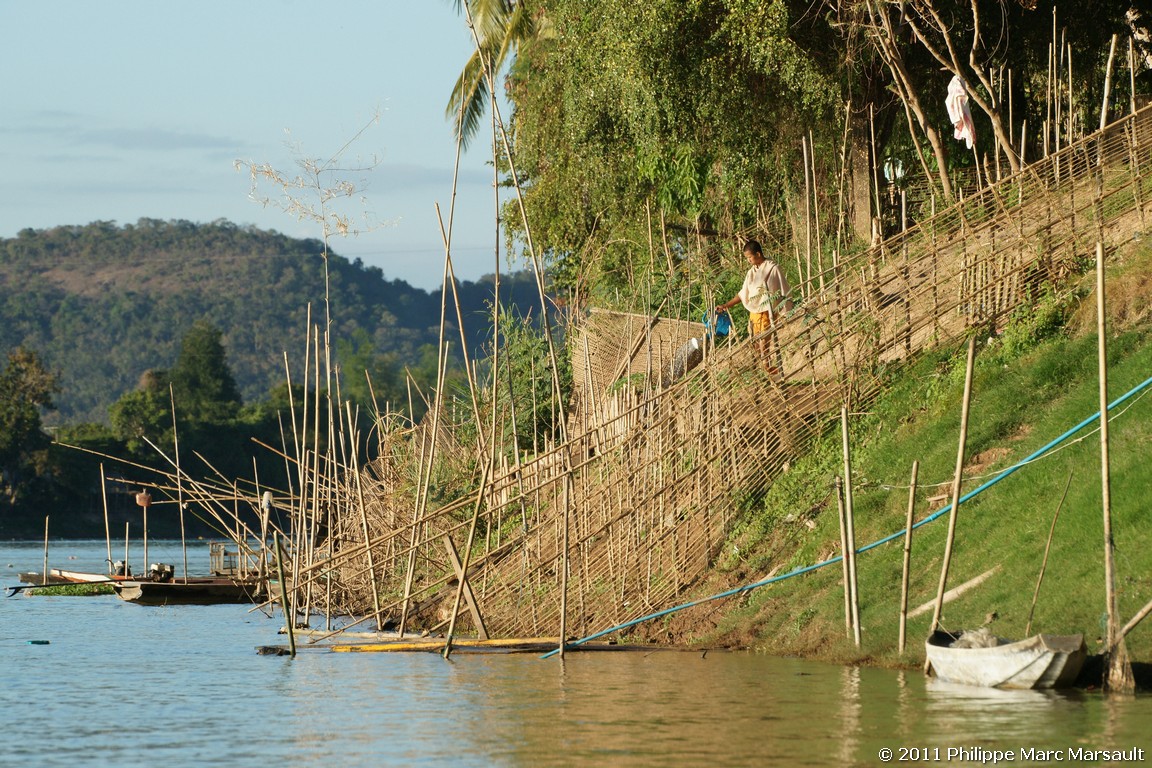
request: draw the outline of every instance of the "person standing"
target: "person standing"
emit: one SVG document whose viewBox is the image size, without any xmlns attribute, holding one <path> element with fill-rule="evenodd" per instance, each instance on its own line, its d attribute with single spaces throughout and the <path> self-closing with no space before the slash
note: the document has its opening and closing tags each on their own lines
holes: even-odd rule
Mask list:
<svg viewBox="0 0 1152 768">
<path fill-rule="evenodd" d="M 756 343 L 768 372 L 775 375 L 780 373 L 781 362 L 779 350 L 775 346 L 772 332 L 782 311 L 792 311 L 793 303 L 789 297 L 790 287 L 786 277 L 779 265 L 764 256 L 760 243 L 755 240 L 749 240 L 744 244 L 743 253 L 750 265 L 741 288 L 736 296 L 717 307 L 718 313 L 725 313 L 739 302 L 749 313 L 749 322 L 751 334 Z"/>
</svg>

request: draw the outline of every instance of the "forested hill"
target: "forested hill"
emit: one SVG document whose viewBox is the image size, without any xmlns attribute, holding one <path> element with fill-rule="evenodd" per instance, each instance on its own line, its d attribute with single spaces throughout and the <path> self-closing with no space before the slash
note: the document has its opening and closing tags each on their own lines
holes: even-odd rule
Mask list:
<svg viewBox="0 0 1152 768">
<path fill-rule="evenodd" d="M 206 319 L 221 331 L 229 362 L 245 402 L 263 398 L 270 389 L 284 382 L 284 351 L 296 362 L 303 358 L 307 309 L 311 303 L 314 323 L 323 318 L 324 270 L 322 243 L 220 221 L 209 224 L 142 219 L 133 225 L 108 222 L 20 232 L 14 239 L 0 239 L 0 351 L 22 345 L 37 351 L 51 369 L 61 374 L 55 422 L 107 422 L 107 407 L 127 391 L 134 389 L 145 370 L 169 368 L 176 358 L 181 338 L 196 320 Z M 427 346 L 437 344 L 441 296 L 386 277 L 381 270 L 331 253 L 329 259 L 334 346 L 347 371 L 368 369 L 402 384 L 403 366 L 417 366 Z M 473 351 L 490 335 L 483 316 L 492 294 L 490 278 L 457 286 Z M 537 302 L 532 280 L 523 274 L 502 279 L 504 301 L 527 309 Z M 390 382 L 380 380 L 378 391 L 388 390 Z M 450 336 L 459 350 L 457 330 Z"/>
</svg>

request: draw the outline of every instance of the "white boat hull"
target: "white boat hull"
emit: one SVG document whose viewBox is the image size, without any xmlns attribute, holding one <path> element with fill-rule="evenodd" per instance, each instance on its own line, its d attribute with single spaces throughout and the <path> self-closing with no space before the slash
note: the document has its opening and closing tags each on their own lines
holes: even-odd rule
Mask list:
<svg viewBox="0 0 1152 768">
<path fill-rule="evenodd" d="M 1074 682 L 1086 658 L 1087 652 L 1082 635 L 1063 636 L 1042 634 L 1016 642 L 1003 641 L 1000 645 L 984 648 L 951 648 L 958 635 L 937 630 L 925 643 L 926 655 L 938 679 L 949 682 L 978 686 L 1025 689 L 1039 689 L 1068 686 Z"/>
</svg>

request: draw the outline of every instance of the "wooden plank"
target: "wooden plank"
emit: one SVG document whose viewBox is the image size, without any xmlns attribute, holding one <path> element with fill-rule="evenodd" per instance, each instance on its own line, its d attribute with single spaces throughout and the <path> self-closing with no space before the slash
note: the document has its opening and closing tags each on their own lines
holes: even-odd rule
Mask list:
<svg viewBox="0 0 1152 768">
<path fill-rule="evenodd" d="M 446 645 L 447 639 L 442 638 L 431 640 L 406 641 L 360 644 L 339 644 L 331 646 L 331 650 L 337 652 L 400 652 L 423 651 L 439 651 Z M 550 638 L 538 637 L 530 638 L 481 639 L 453 639 L 453 647 L 458 649 L 475 648 L 506 649 L 526 648 L 531 649 L 556 647 L 560 638 Z"/>
<path fill-rule="evenodd" d="M 943 598 L 943 603 L 946 604 L 961 596 L 966 592 L 978 586 L 995 574 L 1001 569 L 999 564 L 993 568 L 978 576 L 944 593 Z M 919 606 L 908 614 L 908 618 L 914 618 L 925 613 L 934 608 L 936 600 L 934 599 Z"/>
<path fill-rule="evenodd" d="M 442 541 L 457 578 L 463 584 L 463 594 L 477 629 L 477 634 L 481 640 L 488 640 L 489 636 L 487 631 L 476 599 L 470 584 L 464 576 L 463 567 L 455 547 L 448 535 L 443 535 Z"/>
</svg>

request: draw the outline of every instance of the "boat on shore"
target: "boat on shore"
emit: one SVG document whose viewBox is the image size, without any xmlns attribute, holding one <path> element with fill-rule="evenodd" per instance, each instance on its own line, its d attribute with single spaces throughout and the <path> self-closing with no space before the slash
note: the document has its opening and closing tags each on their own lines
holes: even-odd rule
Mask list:
<svg viewBox="0 0 1152 768">
<path fill-rule="evenodd" d="M 235 604 L 256 602 L 266 592 L 261 581 L 254 579 L 242 579 L 211 577 L 200 578 L 195 577 L 161 582 L 155 581 L 119 581 L 112 585 L 117 596 L 123 600 L 143 605 L 198 605 Z"/>
<path fill-rule="evenodd" d="M 1059 635 L 1041 634 L 1015 642 L 993 636 L 986 632 L 951 632 L 937 629 L 925 642 L 925 653 L 938 680 L 975 686 L 1022 689 L 1043 689 L 1069 686 L 1075 681 L 1087 657 L 1083 635 Z M 970 642 L 973 637 L 979 637 L 978 643 Z"/>
</svg>

